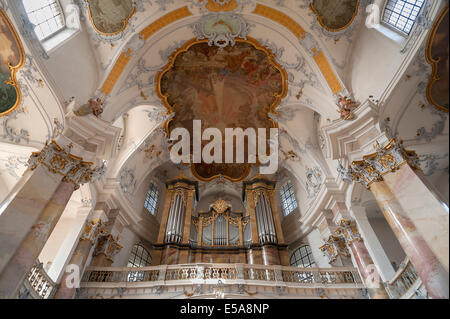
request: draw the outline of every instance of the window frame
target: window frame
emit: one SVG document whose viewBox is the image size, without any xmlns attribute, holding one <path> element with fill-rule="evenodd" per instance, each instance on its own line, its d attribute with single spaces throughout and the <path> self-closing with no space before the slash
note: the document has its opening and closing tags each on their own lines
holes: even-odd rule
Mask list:
<svg viewBox="0 0 450 319">
<path fill-rule="evenodd" d="M 50 0 L 57 4 L 59 8 L 61 17 L 62 19 L 62 27 L 44 37 L 41 40 L 33 27 L 33 31 L 40 42 L 43 43 L 63 32 L 67 29 L 65 13 L 64 14 L 64 9 L 60 1 L 61 0 Z M 38 26 L 34 24 L 31 20 L 29 14 L 32 12 L 27 12 L 27 11 L 24 4 L 23 5 L 24 0 L 22 0 L 22 5 L 24 6 L 24 10 L 27 16 L 29 22 L 35 26 L 35 27 Z M 50 7 L 51 4 L 46 5 Z M 53 16 L 52 19 L 56 17 L 57 16 Z M 44 23 L 43 21 L 41 24 Z M 50 20 L 45 20 L 48 21 Z"/>
<path fill-rule="evenodd" d="M 283 210 L 284 216 L 287 216 L 291 214 L 294 210 L 298 208 L 298 203 L 295 192 L 295 188 L 291 180 L 287 180 L 286 182 L 282 184 L 279 191 L 280 195 L 280 202 Z M 287 213 L 287 208 L 289 207 L 292 206 L 292 209 L 288 212 Z M 286 185 L 290 184 L 289 189 L 285 190 Z M 285 204 L 288 199 L 291 200 L 290 203 Z M 285 196 L 286 192 L 288 192 L 288 190 L 290 194 L 287 194 L 290 196 Z M 295 203 L 295 207 L 291 204 Z"/>
<path fill-rule="evenodd" d="M 383 9 L 381 12 L 380 21 L 380 25 L 381 25 L 398 34 L 405 38 L 408 38 L 413 32 L 416 27 L 416 25 L 417 19 L 424 9 L 425 5 L 428 0 L 424 0 L 424 1 L 417 14 L 417 15 L 413 21 L 413 25 L 412 25 L 410 30 L 409 33 L 408 33 L 385 21 L 384 20 L 384 16 L 386 12 L 387 6 L 391 0 L 385 0 L 384 2 Z M 409 1 L 407 0 L 393 0 L 396 1 Z"/>
<path fill-rule="evenodd" d="M 292 251 L 292 252 L 289 259 L 289 263 L 291 267 L 306 268 L 313 268 L 316 266 L 316 262 L 312 253 L 312 249 L 310 245 L 306 244 L 303 244 Z M 309 247 L 309 251 L 305 251 L 308 252 L 303 256 L 301 251 L 302 247 L 308 249 L 305 247 Z M 306 257 L 310 265 L 306 266 L 305 267 L 304 259 L 305 261 Z M 298 260 L 295 255 L 298 251 L 299 253 L 300 258 Z M 292 260 L 294 256 L 295 258 L 295 264 L 297 265 L 293 265 Z M 303 263 L 301 264 L 303 265 L 298 265 L 299 262 Z"/>
<path fill-rule="evenodd" d="M 134 245 L 133 246 L 127 261 L 127 268 L 141 268 L 151 266 L 152 262 L 152 257 L 150 253 L 145 246 L 141 243 L 138 243 Z M 141 266 L 143 261 L 147 264 L 145 266 Z M 135 262 L 139 257 L 139 263 Z M 144 256 L 144 252 L 147 256 L 145 259 Z M 133 258 L 134 256 L 133 261 L 130 261 L 132 256 Z M 134 251 L 135 249 L 136 247 L 136 251 Z"/>
<path fill-rule="evenodd" d="M 159 188 L 155 182 L 151 181 L 148 189 L 145 196 L 144 204 L 144 208 L 147 212 L 153 216 L 157 216 L 156 215 L 158 208 L 158 204 L 160 193 L 160 192 Z M 149 194 L 152 190 L 153 189 L 154 189 L 156 196 L 156 198 L 151 197 L 151 195 L 149 199 Z M 148 209 L 147 204 L 151 206 L 152 200 L 154 203 L 153 212 Z"/>
</svg>

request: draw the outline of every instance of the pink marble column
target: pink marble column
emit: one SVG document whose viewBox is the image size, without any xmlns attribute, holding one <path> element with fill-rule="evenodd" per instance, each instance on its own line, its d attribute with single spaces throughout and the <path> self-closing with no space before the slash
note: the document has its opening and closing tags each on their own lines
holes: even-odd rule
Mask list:
<svg viewBox="0 0 450 319">
<path fill-rule="evenodd" d="M 95 243 L 97 237 L 101 230 L 100 231 L 101 224 L 99 220 L 94 221 L 88 221 L 85 226 L 84 230 L 68 264 L 78 266 L 80 277 L 83 273 L 83 270 L 90 255 L 90 251 Z M 59 287 L 56 292 L 53 298 L 56 299 L 73 299 L 75 295 L 76 291 L 74 283 L 70 281 L 70 276 L 73 276 L 73 274 L 65 271 L 61 279 Z"/>
<path fill-rule="evenodd" d="M 352 252 L 363 280 L 367 287 L 369 295 L 371 299 L 390 299 L 383 285 L 381 277 L 363 241 L 361 240 L 354 240 L 349 244 L 348 244 Z"/>
<path fill-rule="evenodd" d="M 21 285 L 23 281 L 35 263 L 42 249 L 64 210 L 75 188 L 75 184 L 71 182 L 61 182 L 33 225 L 4 268 L 0 275 L 0 298 L 16 298 Z"/>
<path fill-rule="evenodd" d="M 383 181 L 371 183 L 370 188 L 376 199 L 387 221 L 400 243 L 405 252 L 410 258 L 412 264 L 419 275 L 429 294 L 434 298 L 449 298 L 449 276 L 427 243 L 417 229 L 394 195 L 387 183 Z"/>
<path fill-rule="evenodd" d="M 384 288 L 382 279 L 366 246 L 358 230 L 355 222 L 351 219 L 341 219 L 339 226 L 336 230 L 336 233 L 341 235 L 345 238 L 347 246 L 351 249 L 353 256 L 371 299 L 389 299 L 389 296 Z"/>
<path fill-rule="evenodd" d="M 385 174 L 383 178 L 386 184 L 393 192 L 397 200 L 422 236 L 447 272 L 449 271 L 449 215 L 448 208 L 444 207 L 444 202 L 435 189 L 421 170 L 413 169 L 409 164 L 403 164 L 396 172 Z"/>
</svg>

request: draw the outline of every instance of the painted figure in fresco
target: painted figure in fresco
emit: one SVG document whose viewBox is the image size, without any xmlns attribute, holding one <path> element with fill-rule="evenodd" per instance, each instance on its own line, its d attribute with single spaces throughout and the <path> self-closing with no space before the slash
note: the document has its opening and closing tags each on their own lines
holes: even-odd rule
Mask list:
<svg viewBox="0 0 450 319">
<path fill-rule="evenodd" d="M 355 116 L 352 111 L 359 105 L 358 103 L 346 97 L 341 95 L 338 99 L 338 105 L 339 109 L 337 110 L 340 115 L 341 119 L 347 120 L 351 120 L 355 118 Z"/>
</svg>

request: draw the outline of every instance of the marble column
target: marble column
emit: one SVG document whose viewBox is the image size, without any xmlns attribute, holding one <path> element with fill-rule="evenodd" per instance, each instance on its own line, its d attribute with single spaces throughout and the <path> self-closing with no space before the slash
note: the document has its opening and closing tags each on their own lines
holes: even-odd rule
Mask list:
<svg viewBox="0 0 450 319">
<path fill-rule="evenodd" d="M 41 251 L 63 212 L 72 194 L 75 189 L 75 185 L 71 182 L 61 182 L 57 189 L 24 239 L 0 275 L 0 296 L 7 298 L 15 298 L 17 292 L 28 273 L 35 263 Z"/>
<path fill-rule="evenodd" d="M 105 167 L 93 169 L 91 163 L 85 162 L 80 158 L 70 153 L 71 146 L 64 148 L 53 141 L 47 144 L 40 152 L 33 152 L 28 162 L 29 168 L 20 183 L 20 188 L 13 191 L 3 203 L 1 208 L 0 225 L 0 298 L 16 298 L 17 292 L 26 276 L 33 266 L 35 262 L 62 213 L 74 190 L 81 184 L 87 183 L 101 176 Z"/>
<path fill-rule="evenodd" d="M 420 277 L 428 292 L 434 298 L 449 298 L 449 277 L 446 269 L 435 254 L 436 250 L 441 253 L 441 258 L 446 256 L 444 265 L 448 264 L 448 214 L 442 214 L 443 207 L 416 175 L 413 169 L 420 170 L 418 166 L 418 158 L 416 152 L 404 150 L 402 144 L 393 139 L 385 146 L 376 145 L 376 152 L 366 156 L 360 161 L 353 161 L 347 174 L 352 179 L 361 183 L 371 190 L 383 214 Z M 426 232 L 429 239 L 434 237 L 433 243 L 435 248 L 434 252 L 422 234 Z M 441 247 L 447 247 L 445 253 Z M 419 224 L 422 231 L 421 233 L 418 228 Z"/>
<path fill-rule="evenodd" d="M 68 264 L 77 267 L 79 275 L 82 276 L 87 261 L 99 235 L 102 231 L 102 223 L 100 218 L 95 219 L 91 219 L 87 221 L 84 228 L 77 245 L 72 255 Z M 70 299 L 74 298 L 76 291 L 76 283 L 71 280 L 73 273 L 68 272 L 64 272 L 60 282 L 60 284 L 53 298 L 56 299 Z"/>
<path fill-rule="evenodd" d="M 389 299 L 389 296 L 384 288 L 382 280 L 377 268 L 374 263 L 366 247 L 354 221 L 347 219 L 341 219 L 340 226 L 336 229 L 336 233 L 344 237 L 348 246 L 351 250 L 362 278 L 365 284 L 371 299 Z"/>
<path fill-rule="evenodd" d="M 376 199 L 387 221 L 400 243 L 400 244 L 420 277 L 428 292 L 433 298 L 449 298 L 449 275 L 441 264 L 412 221 L 401 207 L 391 190 L 385 182 L 381 181 L 372 184 L 370 188 Z"/>
</svg>

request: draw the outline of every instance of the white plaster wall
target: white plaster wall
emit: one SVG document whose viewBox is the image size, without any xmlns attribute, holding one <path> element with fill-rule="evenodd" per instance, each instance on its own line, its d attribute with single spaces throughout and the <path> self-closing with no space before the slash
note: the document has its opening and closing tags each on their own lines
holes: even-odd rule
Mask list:
<svg viewBox="0 0 450 319">
<path fill-rule="evenodd" d="M 313 229 L 305 238 L 305 240 L 311 248 L 312 253 L 315 261 L 316 263 L 316 267 L 323 268 L 328 268 L 332 267 L 328 262 L 328 258 L 324 255 L 322 251 L 320 251 L 319 247 L 323 245 L 324 243 L 320 235 L 320 234 L 319 230 L 315 229 Z"/>
<path fill-rule="evenodd" d="M 112 265 L 112 267 L 126 267 L 132 247 L 137 243 L 139 238 L 135 235 L 133 231 L 128 228 L 124 228 L 122 232 L 119 237 L 119 244 L 123 246 L 123 247 L 118 254 L 114 257 L 114 261 Z"/>
<path fill-rule="evenodd" d="M 390 227 L 384 218 L 370 218 L 368 219 L 382 246 L 386 254 L 392 263 L 394 261 L 399 265 L 404 260 L 406 256 L 401 246 Z"/>
</svg>

